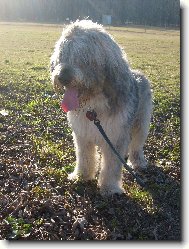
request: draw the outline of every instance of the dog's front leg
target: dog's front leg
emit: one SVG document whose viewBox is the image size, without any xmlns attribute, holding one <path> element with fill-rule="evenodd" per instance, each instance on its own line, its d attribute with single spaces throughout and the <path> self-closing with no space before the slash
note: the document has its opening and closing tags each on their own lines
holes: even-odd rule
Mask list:
<svg viewBox="0 0 189 249">
<path fill-rule="evenodd" d="M 101 171 L 99 177 L 99 181 L 100 191 L 102 195 L 110 195 L 116 193 L 120 194 L 124 192 L 123 188 L 122 187 L 122 164 L 120 161 L 110 148 L 108 144 L 104 144 L 102 148 L 102 160 Z M 118 150 L 122 157 L 124 157 L 126 152 L 127 148 L 125 144 L 121 144 L 123 145 L 117 147 L 116 149 Z"/>
<path fill-rule="evenodd" d="M 94 144 L 86 140 L 86 138 L 83 138 L 79 136 L 78 137 L 74 136 L 74 140 L 76 152 L 76 167 L 73 173 L 70 174 L 69 178 L 72 179 L 76 178 L 79 176 L 84 180 L 89 181 L 87 180 L 91 180 L 95 178 L 96 170 L 96 165 L 95 161 L 96 157 L 96 149 Z"/>
</svg>

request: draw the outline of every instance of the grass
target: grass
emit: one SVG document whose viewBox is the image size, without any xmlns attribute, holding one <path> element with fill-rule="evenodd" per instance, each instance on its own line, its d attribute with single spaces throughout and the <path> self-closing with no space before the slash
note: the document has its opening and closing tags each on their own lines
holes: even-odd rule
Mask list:
<svg viewBox="0 0 189 249">
<path fill-rule="evenodd" d="M 8 24 L 0 23 L 0 30 L 1 43 L 0 50 L 0 151 L 0 183 L 1 187 L 0 198 L 0 239 L 69 240 L 181 240 L 180 215 L 180 32 L 175 30 L 146 29 L 138 28 L 111 27 L 107 29 L 127 53 L 128 59 L 132 67 L 143 71 L 151 81 L 154 99 L 154 110 L 148 139 L 145 146 L 145 154 L 150 164 L 148 172 L 142 176 L 147 184 L 148 188 L 144 190 L 139 187 L 126 171 L 123 175 L 126 194 L 109 198 L 101 198 L 96 181 L 88 183 L 82 182 L 70 182 L 67 178 L 67 174 L 73 170 L 75 163 L 75 153 L 70 129 L 66 120 L 66 116 L 61 110 L 59 105 L 60 101 L 54 94 L 50 81 L 49 72 L 49 61 L 55 42 L 60 37 L 62 26 Z"/>
</svg>

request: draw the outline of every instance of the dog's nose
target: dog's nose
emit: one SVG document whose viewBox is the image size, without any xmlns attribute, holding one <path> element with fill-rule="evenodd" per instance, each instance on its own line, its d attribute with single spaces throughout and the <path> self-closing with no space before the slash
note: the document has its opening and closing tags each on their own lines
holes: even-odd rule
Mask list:
<svg viewBox="0 0 189 249">
<path fill-rule="evenodd" d="M 61 76 L 58 77 L 59 82 L 63 85 L 67 85 L 68 84 L 68 80 Z"/>
<path fill-rule="evenodd" d="M 58 80 L 59 80 L 61 84 L 66 85 L 68 85 L 73 79 L 73 72 L 71 68 L 67 67 L 64 68 L 63 67 L 59 75 Z"/>
</svg>

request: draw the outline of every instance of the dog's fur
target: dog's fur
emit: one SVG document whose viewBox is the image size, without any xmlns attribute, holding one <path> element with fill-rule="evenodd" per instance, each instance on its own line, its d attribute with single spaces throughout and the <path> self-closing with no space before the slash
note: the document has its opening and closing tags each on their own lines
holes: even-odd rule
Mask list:
<svg viewBox="0 0 189 249">
<path fill-rule="evenodd" d="M 149 82 L 144 75 L 137 71 L 131 70 L 125 53 L 110 35 L 106 32 L 102 26 L 89 20 L 77 21 L 67 26 L 63 31 L 62 35 L 56 44 L 54 52 L 51 58 L 51 78 L 55 89 L 74 87 L 78 90 L 80 107 L 75 110 L 68 112 L 67 117 L 73 131 L 74 142 L 76 150 L 76 167 L 70 178 L 76 178 L 78 174 L 85 180 L 90 180 L 95 178 L 98 169 L 97 150 L 97 145 L 101 152 L 102 156 L 98 181 L 101 193 L 107 195 L 123 192 L 122 183 L 122 167 L 121 163 L 114 154 L 97 129 L 95 125 L 86 118 L 86 114 L 87 110 L 95 110 L 107 135 L 120 154 L 123 158 L 129 155 L 129 159 L 132 165 L 135 170 L 146 168 L 147 164 L 143 152 L 143 147 L 148 134 L 152 108 L 152 103 L 150 86 Z"/>
</svg>

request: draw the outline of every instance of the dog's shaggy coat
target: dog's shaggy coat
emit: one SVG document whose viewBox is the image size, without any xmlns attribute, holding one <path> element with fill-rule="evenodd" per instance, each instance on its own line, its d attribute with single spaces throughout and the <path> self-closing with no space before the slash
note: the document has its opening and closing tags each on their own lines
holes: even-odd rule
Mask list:
<svg viewBox="0 0 189 249">
<path fill-rule="evenodd" d="M 131 70 L 125 53 L 110 35 L 105 30 L 102 26 L 89 20 L 83 20 L 77 21 L 67 26 L 63 31 L 62 35 L 56 44 L 54 52 L 51 58 L 51 77 L 55 90 L 60 88 L 65 90 L 74 89 L 77 91 L 79 106 L 74 110 L 68 111 L 67 115 L 69 123 L 73 131 L 74 142 L 76 150 L 76 167 L 70 178 L 76 178 L 78 174 L 85 180 L 90 180 L 95 178 L 99 166 L 99 174 L 98 181 L 101 193 L 107 195 L 123 192 L 121 176 L 122 169 L 121 164 L 101 135 L 95 125 L 86 118 L 86 114 L 87 110 L 95 110 L 107 135 L 117 150 L 123 158 L 129 155 L 129 159 L 132 165 L 135 170 L 146 168 L 147 164 L 143 152 L 143 147 L 148 134 L 152 108 L 152 103 L 150 86 L 149 82 L 144 75 L 137 71 Z M 100 166 L 98 162 L 97 150 L 97 145 L 102 155 Z"/>
</svg>

